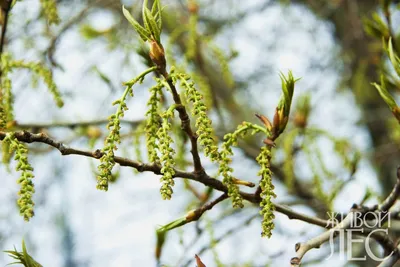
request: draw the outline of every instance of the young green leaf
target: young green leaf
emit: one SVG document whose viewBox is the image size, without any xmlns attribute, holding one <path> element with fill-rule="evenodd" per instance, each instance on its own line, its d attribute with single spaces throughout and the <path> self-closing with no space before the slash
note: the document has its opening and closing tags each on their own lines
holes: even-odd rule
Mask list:
<svg viewBox="0 0 400 267">
<path fill-rule="evenodd" d="M 162 9 L 161 5 L 160 0 L 155 0 L 152 7 L 151 13 L 155 19 L 157 23 L 159 29 L 163 28 L 162 27 L 162 19 L 161 17 Z"/>
<path fill-rule="evenodd" d="M 146 29 L 141 26 L 132 16 L 128 10 L 127 11 L 123 5 L 122 9 L 125 17 L 131 24 L 144 42 L 151 39 L 151 33 Z"/>
<path fill-rule="evenodd" d="M 144 21 L 148 20 L 147 21 L 148 25 L 148 29 L 151 33 L 153 38 L 158 42 L 156 43 L 160 43 L 160 38 L 161 30 L 158 26 L 154 18 L 149 9 L 146 8 L 145 11 L 145 17 Z"/>
<path fill-rule="evenodd" d="M 395 70 L 398 75 L 399 77 L 400 75 L 400 59 L 395 53 L 393 49 L 393 47 L 391 39 L 389 39 L 388 46 L 388 52 L 390 60 Z"/>
<path fill-rule="evenodd" d="M 381 76 L 381 84 L 373 83 L 372 84 L 378 91 L 380 95 L 385 102 L 390 108 L 392 110 L 396 108 L 397 106 L 397 105 L 394 99 L 387 90 L 384 80 L 384 78 L 385 77 Z"/>
</svg>

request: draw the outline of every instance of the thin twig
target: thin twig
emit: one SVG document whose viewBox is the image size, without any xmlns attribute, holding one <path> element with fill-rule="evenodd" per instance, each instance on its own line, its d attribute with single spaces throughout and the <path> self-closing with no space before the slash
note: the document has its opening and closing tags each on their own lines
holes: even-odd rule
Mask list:
<svg viewBox="0 0 400 267">
<path fill-rule="evenodd" d="M 190 140 L 191 144 L 191 151 L 193 159 L 194 167 L 194 171 L 197 173 L 204 173 L 204 169 L 202 166 L 199 154 L 198 149 L 197 141 L 198 137 L 194 131 L 192 130 L 190 122 L 190 118 L 187 112 L 185 107 L 182 103 L 180 96 L 172 80 L 172 78 L 165 75 L 165 78 L 171 90 L 173 97 L 174 102 L 178 105 L 176 109 L 178 111 L 181 122 L 181 126 L 182 130 L 186 133 Z"/>
<path fill-rule="evenodd" d="M 210 210 L 216 205 L 224 200 L 228 198 L 228 195 L 225 193 L 221 195 L 221 196 L 214 200 L 198 208 L 192 212 L 191 222 L 192 221 L 197 221 L 206 211 Z"/>
<path fill-rule="evenodd" d="M 229 236 L 245 228 L 242 226 L 246 226 L 248 225 L 255 219 L 260 215 L 258 214 L 254 214 L 256 215 L 253 215 L 240 224 L 233 227 L 227 231 L 218 238 L 215 239 L 213 243 L 214 243 L 214 246 Z M 203 247 L 197 252 L 197 255 L 201 255 L 205 252 L 211 248 L 210 245 L 207 245 Z M 193 259 L 191 259 L 186 262 L 186 263 L 182 265 L 184 267 L 191 266 Z"/>
<path fill-rule="evenodd" d="M 400 166 L 397 170 L 397 179 L 396 183 L 391 192 L 383 202 L 379 205 L 378 205 L 377 209 L 381 211 L 388 211 L 395 203 L 399 197 L 400 193 Z"/>
<path fill-rule="evenodd" d="M 379 267 L 391 267 L 395 265 L 398 261 L 400 258 L 400 246 L 399 244 L 395 250 L 394 250 L 392 254 L 383 260 L 378 266 Z"/>
</svg>

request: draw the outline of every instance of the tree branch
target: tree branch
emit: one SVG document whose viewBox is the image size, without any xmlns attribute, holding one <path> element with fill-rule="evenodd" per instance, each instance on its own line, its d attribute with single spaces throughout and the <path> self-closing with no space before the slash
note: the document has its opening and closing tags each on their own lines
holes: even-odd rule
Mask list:
<svg viewBox="0 0 400 267">
<path fill-rule="evenodd" d="M 108 124 L 109 120 L 107 119 L 99 119 L 97 120 L 88 121 L 74 122 L 62 122 L 40 123 L 23 123 L 19 124 L 18 121 L 15 126 L 16 128 L 24 130 L 31 129 L 40 129 L 61 128 L 68 128 L 73 129 L 79 127 L 95 126 Z M 142 123 L 144 121 L 142 120 L 120 120 L 121 124 L 126 124 L 135 127 Z"/>
<path fill-rule="evenodd" d="M 195 173 L 204 173 L 204 169 L 202 166 L 199 154 L 198 149 L 197 141 L 198 137 L 192 129 L 190 123 L 190 119 L 185 107 L 182 103 L 180 96 L 173 82 L 171 77 L 168 77 L 168 75 L 164 74 L 164 78 L 165 78 L 171 90 L 173 97 L 174 102 L 178 105 L 176 109 L 178 111 L 181 122 L 181 126 L 182 130 L 186 133 L 190 140 L 191 144 L 191 153 L 193 158 L 194 168 Z"/>
<path fill-rule="evenodd" d="M 390 267 L 395 265 L 400 258 L 400 246 L 399 244 L 390 256 L 389 256 L 381 262 L 378 266 L 379 267 Z"/>
<path fill-rule="evenodd" d="M 337 236 L 340 230 L 348 229 L 355 218 L 355 214 L 352 210 L 341 222 L 334 227 L 324 232 L 320 235 L 304 243 L 297 243 L 295 246 L 296 253 L 296 257 L 293 257 L 290 261 L 291 267 L 299 266 L 304 255 L 310 250 L 314 248 L 319 248 L 322 244 L 326 242 L 331 238 L 333 238 Z"/>
<path fill-rule="evenodd" d="M 400 167 L 398 167 L 397 170 L 397 178 L 396 183 L 391 192 L 383 202 L 379 205 L 378 205 L 377 209 L 381 211 L 388 211 L 395 203 L 399 197 L 400 193 Z"/>
<path fill-rule="evenodd" d="M 103 153 L 98 149 L 93 152 L 71 148 L 60 142 L 55 141 L 44 133 L 38 133 L 36 134 L 25 131 L 14 132 L 15 137 L 21 142 L 30 143 L 41 143 L 46 144 L 59 150 L 62 155 L 78 155 L 96 159 L 100 159 L 102 157 Z M 200 173 L 196 172 L 186 172 L 175 168 L 175 173 L 174 178 L 181 178 L 196 181 L 221 192 L 225 193 L 229 192 L 227 188 L 221 181 L 211 177 L 204 172 Z M 156 164 L 148 164 L 122 157 L 115 156 L 113 160 L 121 166 L 125 166 L 134 168 L 141 172 L 151 172 L 158 175 L 161 175 L 161 166 Z M 287 215 L 289 219 L 295 219 L 307 222 L 311 224 L 323 227 L 327 226 L 327 221 L 314 217 L 309 216 L 296 212 L 284 205 L 274 204 L 276 211 L 281 213 Z M 259 204 L 260 200 L 255 194 L 248 193 L 240 191 L 240 195 L 246 200 L 255 204 Z M 3 140 L 6 136 L 7 132 L 0 131 L 0 140 Z M 215 201 L 222 201 L 225 194 Z M 206 210 L 209 206 L 205 205 L 204 209 Z M 212 203 L 207 205 L 213 205 L 213 201 Z"/>
</svg>

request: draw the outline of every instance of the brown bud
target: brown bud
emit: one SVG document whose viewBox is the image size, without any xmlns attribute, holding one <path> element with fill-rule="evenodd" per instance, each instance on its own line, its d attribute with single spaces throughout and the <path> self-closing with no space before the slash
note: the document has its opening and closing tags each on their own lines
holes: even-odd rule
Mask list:
<svg viewBox="0 0 400 267">
<path fill-rule="evenodd" d="M 197 267 L 206 267 L 206 266 L 201 260 L 197 254 L 195 256 Z"/>
<path fill-rule="evenodd" d="M 188 11 L 193 14 L 197 14 L 199 9 L 199 5 L 194 1 L 189 1 L 188 6 Z"/>
<path fill-rule="evenodd" d="M 150 50 L 149 55 L 151 59 L 162 72 L 165 72 L 166 64 L 165 53 L 162 44 L 155 42 L 157 41 L 151 40 L 150 43 Z"/>
<path fill-rule="evenodd" d="M 299 266 L 301 262 L 301 261 L 298 257 L 294 257 L 290 260 L 290 264 L 293 266 Z"/>
<path fill-rule="evenodd" d="M 294 125 L 299 128 L 304 129 L 307 125 L 307 119 L 304 115 L 304 114 L 297 112 L 294 116 Z"/>
<path fill-rule="evenodd" d="M 198 214 L 196 214 L 195 210 L 191 210 L 193 211 L 189 211 L 186 215 L 185 217 L 186 221 L 186 222 L 190 222 L 195 220 L 198 219 Z"/>
<path fill-rule="evenodd" d="M 267 145 L 272 147 L 276 147 L 276 145 L 273 140 L 269 139 L 270 138 L 266 138 L 263 142 Z"/>
<path fill-rule="evenodd" d="M 249 187 L 255 187 L 255 184 L 251 182 L 242 180 L 235 178 L 233 178 L 233 184 L 239 185 L 243 185 Z"/>
<path fill-rule="evenodd" d="M 156 247 L 155 253 L 155 257 L 158 261 L 160 259 L 161 255 L 161 250 L 162 252 L 161 247 L 157 246 Z"/>
<path fill-rule="evenodd" d="M 271 130 L 272 129 L 272 125 L 268 118 L 266 116 L 258 114 L 255 114 L 256 117 L 265 125 L 268 130 Z"/>
</svg>

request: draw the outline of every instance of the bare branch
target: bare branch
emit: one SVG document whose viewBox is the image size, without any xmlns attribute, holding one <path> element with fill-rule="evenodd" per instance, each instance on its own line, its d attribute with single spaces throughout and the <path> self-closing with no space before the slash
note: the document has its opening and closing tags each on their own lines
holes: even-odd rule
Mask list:
<svg viewBox="0 0 400 267">
<path fill-rule="evenodd" d="M 303 256 L 310 250 L 315 248 L 319 248 L 322 244 L 326 242 L 331 238 L 333 238 L 337 236 L 340 230 L 348 229 L 353 221 L 355 217 L 355 213 L 351 210 L 348 215 L 338 224 L 334 227 L 318 236 L 304 243 L 297 243 L 295 247 L 296 253 L 296 257 L 293 257 L 290 261 L 292 267 L 296 266 L 300 266 Z"/>
<path fill-rule="evenodd" d="M 387 211 L 394 205 L 396 201 L 399 197 L 400 193 L 400 166 L 397 170 L 397 179 L 396 183 L 391 192 L 383 202 L 379 205 L 378 205 L 377 209 L 383 211 Z"/>
<path fill-rule="evenodd" d="M 397 263 L 400 258 L 400 246 L 399 244 L 395 250 L 394 250 L 392 254 L 383 260 L 378 266 L 379 267 L 389 267 L 393 266 Z"/>
</svg>

